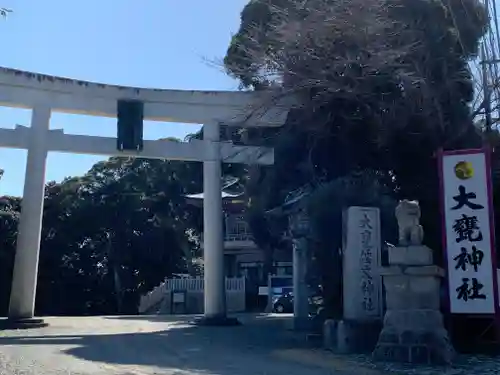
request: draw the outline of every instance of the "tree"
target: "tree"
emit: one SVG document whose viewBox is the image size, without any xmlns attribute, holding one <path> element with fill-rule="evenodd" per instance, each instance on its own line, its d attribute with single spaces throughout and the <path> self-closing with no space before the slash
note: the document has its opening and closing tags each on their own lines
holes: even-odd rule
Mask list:
<svg viewBox="0 0 500 375">
<path fill-rule="evenodd" d="M 138 159 L 111 158 L 107 161 L 96 164 L 87 174 L 80 178 L 67 179 L 61 184 L 49 183 L 47 187 L 42 249 L 41 248 L 39 297 L 37 306 L 41 311 L 61 314 L 98 313 L 134 313 L 140 295 L 156 286 L 166 277 L 178 272 L 184 272 L 194 254 L 185 251 L 197 247 L 188 242 L 185 232 L 188 228 L 196 230 L 196 213 L 186 204 L 182 195 L 193 181 L 187 181 L 185 185 L 178 177 L 190 175 L 185 173 L 191 166 L 185 166 L 178 162 Z"/>
<path fill-rule="evenodd" d="M 15 197 L 5 196 L 0 198 L 0 313 L 6 312 L 8 306 L 10 293 L 15 250 L 16 237 L 20 211 L 20 199 Z"/>
<path fill-rule="evenodd" d="M 7 17 L 8 14 L 12 12 L 12 10 L 7 8 L 1 7 L 0 8 L 0 16 L 5 17 L 3 18 Z"/>
<path fill-rule="evenodd" d="M 341 1 L 323 0 L 298 1 L 290 0 L 250 1 L 243 11 L 240 31 L 233 39 L 225 59 L 226 68 L 248 88 L 278 87 L 280 95 L 297 95 L 301 102 L 300 108 L 292 114 L 284 129 L 274 138 L 277 144 L 295 127 L 297 137 L 293 159 L 301 158 L 304 162 L 296 178 L 330 180 L 357 168 L 369 168 L 384 171 L 396 184 L 395 188 L 403 195 L 418 198 L 422 191 L 422 181 L 426 181 L 430 165 L 436 164 L 432 156 L 439 147 L 461 147 L 482 142 L 471 121 L 468 103 L 472 100 L 473 90 L 467 59 L 476 55 L 478 40 L 485 31 L 487 23 L 483 7 L 475 0 L 442 3 L 402 0 Z M 419 160 L 413 166 L 409 160 Z"/>
<path fill-rule="evenodd" d="M 325 304 L 329 309 L 328 314 L 338 319 L 342 318 L 342 292 L 342 268 L 341 251 L 343 243 L 342 231 L 344 210 L 351 206 L 361 206 L 376 207 L 380 209 L 382 226 L 381 231 L 382 242 L 395 243 L 397 238 L 397 226 L 394 215 L 396 203 L 391 195 L 390 186 L 384 186 L 377 177 L 377 171 L 355 171 L 347 176 L 319 185 L 311 195 L 308 201 L 308 212 L 310 217 L 311 235 L 311 245 L 313 257 L 312 268 L 316 272 L 312 272 L 311 278 L 315 279 L 314 285 L 323 285 Z"/>
<path fill-rule="evenodd" d="M 187 163 L 175 161 L 117 158 L 111 158 L 106 161 L 96 164 L 84 176 L 68 178 L 60 183 L 50 182 L 46 185 L 41 242 L 36 312 L 41 315 L 74 315 L 135 313 L 140 295 L 151 290 L 166 278 L 190 270 L 193 259 L 199 256 L 199 245 L 195 240 L 201 231 L 202 215 L 198 208 L 188 205 L 183 195 L 202 191 L 201 163 Z M 0 310 L 4 315 L 7 311 L 14 258 L 21 199 L 13 197 L 3 197 L 0 201 L 0 277 L 2 282 L 0 290 Z"/>
<path fill-rule="evenodd" d="M 269 134 L 276 149 L 276 168 L 260 169 L 250 174 L 248 190 L 252 202 L 259 201 L 264 209 L 280 204 L 288 192 L 309 182 L 320 186 L 324 183 L 335 183 L 357 171 L 374 171 L 371 178 L 395 198 L 418 199 L 422 206 L 426 240 L 433 248 L 440 249 L 437 170 L 435 152 L 442 147 L 446 149 L 474 147 L 482 144 L 481 136 L 474 126 L 469 105 L 473 98 L 473 86 L 468 60 L 476 56 L 479 40 L 486 30 L 488 21 L 483 6 L 476 0 L 437 2 L 406 0 L 265 0 L 249 2 L 241 14 L 240 30 L 233 38 L 224 61 L 228 73 L 239 79 L 244 88 L 258 90 L 265 88 L 273 93 L 272 99 L 294 95 L 300 104 L 290 113 L 284 128 Z"/>
<path fill-rule="evenodd" d="M 198 273 L 200 252 L 199 240 L 202 228 L 202 210 L 187 203 L 186 195 L 203 191 L 202 164 L 176 161 L 113 157 L 96 164 L 83 176 L 66 178 L 62 183 L 50 182 L 46 184 L 39 267 L 36 313 L 42 315 L 77 315 L 135 313 L 141 295 L 153 289 L 167 277 L 186 272 L 193 275 Z M 3 282 L 0 291 L 0 312 L 6 314 L 8 304 L 21 198 L 5 197 L 0 202 L 0 269 Z M 226 164 L 223 169 L 225 174 L 243 174 L 244 168 Z M 193 138 L 202 136 L 198 133 Z"/>
</svg>

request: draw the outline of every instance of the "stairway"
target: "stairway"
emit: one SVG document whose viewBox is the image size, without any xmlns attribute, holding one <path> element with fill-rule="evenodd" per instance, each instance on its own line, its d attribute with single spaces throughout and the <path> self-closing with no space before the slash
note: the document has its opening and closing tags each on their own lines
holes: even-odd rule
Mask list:
<svg viewBox="0 0 500 375">
<path fill-rule="evenodd" d="M 156 314 L 160 312 L 161 306 L 163 302 L 168 291 L 167 284 L 166 280 L 145 295 L 141 296 L 138 310 L 139 314 L 143 314 L 147 315 Z"/>
</svg>

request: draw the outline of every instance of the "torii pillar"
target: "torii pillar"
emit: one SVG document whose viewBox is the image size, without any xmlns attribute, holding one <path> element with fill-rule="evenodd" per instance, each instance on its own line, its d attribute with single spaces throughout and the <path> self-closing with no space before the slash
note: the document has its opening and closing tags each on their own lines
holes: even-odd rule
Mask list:
<svg viewBox="0 0 500 375">
<path fill-rule="evenodd" d="M 43 106 L 32 109 L 31 125 L 23 194 L 17 240 L 8 316 L 5 326 L 15 328 L 30 328 L 47 326 L 43 319 L 34 318 L 35 299 L 37 283 L 39 253 L 42 225 L 42 220 L 45 190 L 45 173 L 48 150 L 47 146 L 51 113 L 51 107 Z"/>
<path fill-rule="evenodd" d="M 220 123 L 211 121 L 203 126 L 203 140 L 210 143 L 209 154 L 203 164 L 203 176 L 204 198 L 203 206 L 204 230 L 204 251 L 203 255 L 204 261 L 204 317 L 196 322 L 199 324 L 223 326 L 228 325 L 239 325 L 238 319 L 227 317 L 224 260 L 223 219 L 221 171 L 220 138 Z"/>
</svg>

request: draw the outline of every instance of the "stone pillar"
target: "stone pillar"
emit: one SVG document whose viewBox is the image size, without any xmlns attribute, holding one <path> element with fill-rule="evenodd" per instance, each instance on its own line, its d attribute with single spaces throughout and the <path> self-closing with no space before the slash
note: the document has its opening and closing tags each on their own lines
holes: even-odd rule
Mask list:
<svg viewBox="0 0 500 375">
<path fill-rule="evenodd" d="M 381 272 L 386 293 L 386 311 L 382 330 L 372 357 L 378 360 L 404 362 L 408 363 L 449 364 L 455 355 L 443 322 L 443 317 L 440 311 L 440 285 L 441 279 L 444 275 L 444 270 L 432 264 L 432 250 L 421 244 L 423 233 L 421 226 L 413 220 L 408 220 L 408 212 L 397 218 L 400 226 L 400 246 L 389 248 L 389 267 L 383 268 Z M 406 232 L 413 239 L 409 241 L 401 241 Z"/>
<path fill-rule="evenodd" d="M 382 279 L 379 273 L 381 262 L 381 238 L 380 209 L 375 207 L 352 206 L 343 211 L 342 223 L 343 245 L 342 261 L 343 267 L 343 278 L 342 283 L 343 291 L 343 315 L 341 321 L 326 321 L 324 325 L 324 346 L 339 353 L 362 353 L 371 352 L 376 345 L 381 330 L 383 309 L 382 296 Z"/>
<path fill-rule="evenodd" d="M 308 287 L 306 278 L 308 262 L 307 255 L 307 239 L 302 237 L 298 239 L 293 239 L 293 293 L 294 315 L 294 330 L 300 330 L 307 329 L 309 321 L 309 314 Z"/>
<path fill-rule="evenodd" d="M 204 212 L 204 255 L 204 317 L 198 323 L 205 325 L 232 325 L 236 323 L 233 319 L 227 319 L 226 296 L 224 265 L 223 216 L 221 172 L 220 142 L 220 128 L 219 123 L 214 122 L 203 125 L 203 140 L 209 143 L 209 151 L 208 160 L 203 162 L 203 174 L 204 196 L 203 208 Z"/>
<path fill-rule="evenodd" d="M 47 146 L 51 109 L 47 107 L 35 107 L 32 112 L 31 126 L 23 195 L 19 225 L 9 309 L 8 320 L 11 325 L 16 325 L 30 327 L 45 325 L 41 319 L 33 319 L 35 302 L 40 243 L 44 198 L 46 161 L 48 150 Z"/>
</svg>

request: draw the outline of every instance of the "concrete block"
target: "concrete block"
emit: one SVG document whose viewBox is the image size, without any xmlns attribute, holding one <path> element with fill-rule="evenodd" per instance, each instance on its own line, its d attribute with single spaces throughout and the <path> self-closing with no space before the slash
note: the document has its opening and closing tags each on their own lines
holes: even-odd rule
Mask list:
<svg viewBox="0 0 500 375">
<path fill-rule="evenodd" d="M 433 265 L 433 254 L 432 250 L 428 247 L 423 245 L 418 246 L 403 246 L 389 247 L 388 252 L 389 264 L 394 265 L 412 265 L 416 266 L 427 265 Z"/>
<path fill-rule="evenodd" d="M 408 292 L 410 279 L 407 275 L 401 274 L 390 275 L 384 276 L 383 280 L 385 289 L 386 291 L 386 295 L 392 293 Z"/>
<path fill-rule="evenodd" d="M 371 321 L 333 320 L 327 320 L 324 325 L 323 330 L 324 347 L 338 353 L 370 353 L 374 348 L 377 342 L 382 326 L 382 322 L 375 320 Z"/>
<path fill-rule="evenodd" d="M 387 311 L 384 321 L 384 325 L 379 337 L 378 342 L 373 353 L 374 359 L 378 360 L 410 363 L 439 364 L 449 364 L 453 360 L 455 353 L 449 339 L 447 331 L 444 329 L 442 315 L 438 310 L 415 310 Z"/>
<path fill-rule="evenodd" d="M 440 283 L 440 279 L 434 276 L 424 276 L 420 277 L 409 277 L 409 291 L 420 294 L 432 294 L 434 291 L 439 297 Z"/>
<path fill-rule="evenodd" d="M 352 328 L 347 322 L 343 321 L 339 321 L 337 328 L 337 352 L 344 354 L 349 354 L 352 350 L 352 345 L 353 335 Z"/>
<path fill-rule="evenodd" d="M 445 272 L 444 269 L 434 265 L 430 265 L 426 266 L 412 266 L 406 267 L 403 272 L 407 275 L 416 276 L 431 276 L 440 277 L 440 278 L 445 276 Z"/>
<path fill-rule="evenodd" d="M 332 319 L 328 319 L 324 322 L 323 329 L 323 347 L 326 349 L 331 350 L 335 350 L 337 346 L 337 331 L 338 321 Z"/>
<path fill-rule="evenodd" d="M 388 310 L 428 309 L 435 309 L 439 310 L 440 304 L 440 281 L 438 277 L 425 275 L 429 273 L 435 273 L 436 266 L 429 272 L 424 269 L 423 274 L 418 276 L 421 267 L 408 267 L 408 269 L 415 268 L 417 272 L 412 272 L 418 274 L 416 275 L 408 275 L 405 273 L 394 273 L 391 275 L 384 276 L 383 280 L 386 293 L 386 306 Z"/>
<path fill-rule="evenodd" d="M 384 330 L 387 329 L 401 331 L 409 329 L 434 330 L 443 329 L 443 317 L 439 310 L 425 309 L 419 310 L 388 310 L 385 315 L 384 320 Z"/>
<path fill-rule="evenodd" d="M 447 333 L 444 331 L 445 337 L 441 336 L 442 332 L 407 331 L 399 333 L 399 338 L 398 342 L 393 342 L 394 334 L 389 335 L 382 331 L 379 341 L 372 355 L 375 360 L 419 364 L 450 364 L 455 356 L 455 352 L 451 346 L 447 337 Z M 388 342 L 386 338 L 392 339 Z"/>
<path fill-rule="evenodd" d="M 392 266 L 384 267 L 380 267 L 378 271 L 380 275 L 384 277 L 387 276 L 396 276 L 403 275 L 404 273 L 404 267 L 399 265 L 390 265 Z"/>
</svg>

